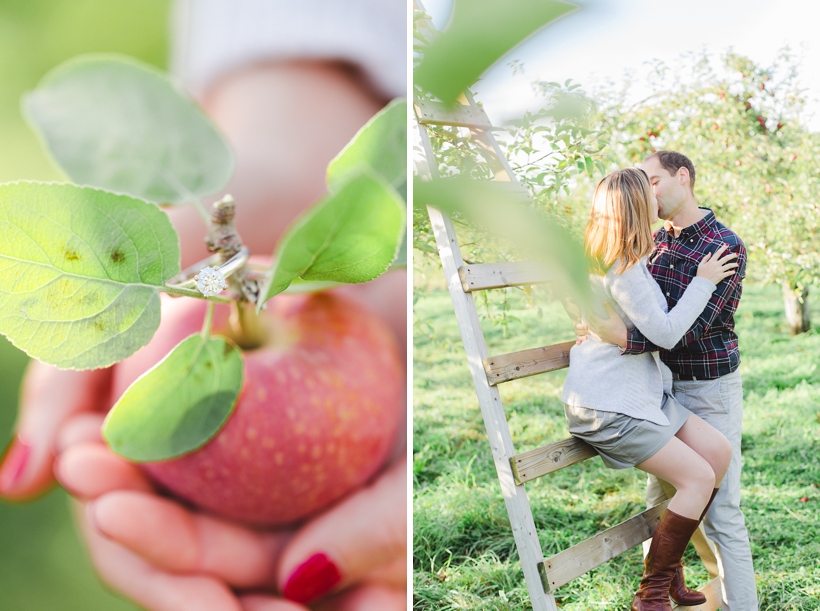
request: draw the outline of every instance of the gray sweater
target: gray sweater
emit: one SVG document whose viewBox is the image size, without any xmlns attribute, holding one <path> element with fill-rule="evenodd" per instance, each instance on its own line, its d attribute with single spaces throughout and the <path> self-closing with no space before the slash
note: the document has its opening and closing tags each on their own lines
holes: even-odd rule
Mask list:
<svg viewBox="0 0 820 611">
<path fill-rule="evenodd" d="M 657 351 L 633 355 L 622 355 L 619 347 L 591 339 L 573 347 L 570 353 L 570 367 L 563 389 L 562 402 L 570 405 L 623 414 L 665 426 L 670 423 L 660 409 L 664 391 L 671 392 L 672 379 L 670 369 L 660 361 Z M 703 310 L 716 287 L 711 281 L 701 277 L 694 277 L 675 307 L 670 311 L 660 288 L 649 272 L 644 258 L 622 274 L 615 273 L 617 261 L 604 276 L 590 275 L 593 292 L 593 309 L 598 316 L 606 317 L 603 301 L 609 301 L 628 328 L 636 327 L 653 343 L 665 349 L 671 349 L 691 326 Z"/>
</svg>

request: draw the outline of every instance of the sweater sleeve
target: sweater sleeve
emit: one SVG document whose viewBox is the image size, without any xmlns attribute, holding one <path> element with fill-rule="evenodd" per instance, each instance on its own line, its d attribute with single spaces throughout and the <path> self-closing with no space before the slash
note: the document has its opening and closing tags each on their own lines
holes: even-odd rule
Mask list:
<svg viewBox="0 0 820 611">
<path fill-rule="evenodd" d="M 676 350 L 699 340 L 717 325 L 721 325 L 720 320 L 735 313 L 739 299 L 739 294 L 742 281 L 745 277 L 747 254 L 743 244 L 737 239 L 738 243 L 732 244 L 726 253 L 736 253 L 738 266 L 736 273 L 721 281 L 711 296 L 709 302 L 690 328 L 671 350 Z M 644 336 L 638 328 L 632 328 L 627 331 L 627 347 L 622 350 L 622 354 L 635 354 L 654 351 L 659 348 Z"/>
<path fill-rule="evenodd" d="M 671 349 L 693 324 L 706 305 L 716 287 L 711 281 L 701 277 L 694 278 L 675 307 L 667 313 L 662 308 L 655 294 L 657 287 L 651 286 L 655 282 L 645 269 L 645 265 L 642 261 L 621 274 L 614 273 L 609 276 L 610 293 L 626 315 L 649 341 L 665 349 Z"/>
<path fill-rule="evenodd" d="M 349 3 L 330 0 L 176 0 L 173 5 L 172 24 L 171 70 L 174 75 L 191 94 L 200 99 L 209 86 L 228 73 L 258 62 L 302 59 L 339 60 L 351 63 L 361 69 L 364 76 L 381 94 L 390 97 L 406 95 L 407 6 L 400 0 L 355 0 Z"/>
</svg>

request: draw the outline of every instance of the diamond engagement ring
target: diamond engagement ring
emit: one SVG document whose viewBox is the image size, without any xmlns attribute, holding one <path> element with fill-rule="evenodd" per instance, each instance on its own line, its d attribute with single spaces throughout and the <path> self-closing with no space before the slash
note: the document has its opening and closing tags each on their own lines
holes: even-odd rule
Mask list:
<svg viewBox="0 0 820 611">
<path fill-rule="evenodd" d="M 226 279 L 247 264 L 249 257 L 249 251 L 248 247 L 242 247 L 240 251 L 223 264 L 219 265 L 220 255 L 216 254 L 188 268 L 166 283 L 167 287 L 174 289 L 197 289 L 203 296 L 208 297 L 216 296 L 228 287 Z"/>
</svg>

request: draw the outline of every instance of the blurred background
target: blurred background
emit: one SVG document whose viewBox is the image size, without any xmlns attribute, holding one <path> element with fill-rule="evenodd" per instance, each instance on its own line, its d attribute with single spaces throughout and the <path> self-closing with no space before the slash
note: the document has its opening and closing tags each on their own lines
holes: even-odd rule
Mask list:
<svg viewBox="0 0 820 611">
<path fill-rule="evenodd" d="M 0 5 L 0 177 L 0 182 L 23 179 L 42 180 L 62 180 L 60 172 L 54 168 L 20 114 L 19 103 L 21 94 L 33 88 L 47 71 L 74 55 L 91 52 L 114 52 L 127 54 L 166 69 L 170 0 L 71 0 L 1 0 Z M 65 492 L 57 488 L 36 501 L 21 505 L 13 505 L 0 501 L 0 611 L 128 611 L 136 608 L 105 589 L 96 578 L 75 532 Z M 0 442 L 5 446 L 11 438 L 17 410 L 20 383 L 28 358 L 0 335 Z"/>
</svg>

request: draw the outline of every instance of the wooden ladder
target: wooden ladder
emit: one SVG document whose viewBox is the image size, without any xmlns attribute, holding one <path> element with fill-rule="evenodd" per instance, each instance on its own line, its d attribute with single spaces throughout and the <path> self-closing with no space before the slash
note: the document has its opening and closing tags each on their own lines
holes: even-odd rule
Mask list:
<svg viewBox="0 0 820 611">
<path fill-rule="evenodd" d="M 596 456 L 595 450 L 584 442 L 573 437 L 519 454 L 515 451 L 497 385 L 525 377 L 569 367 L 569 350 L 575 341 L 493 356 L 489 355 L 472 293 L 482 290 L 547 283 L 550 279 L 540 266 L 525 262 L 464 265 L 452 220 L 435 208 L 427 207 L 470 369 L 530 598 L 534 611 L 558 611 L 553 592 L 578 577 L 650 538 L 668 501 L 630 518 L 548 558 L 543 557 L 524 483 Z M 427 131 L 426 125 L 458 126 L 468 128 L 487 159 L 496 181 L 513 183 L 514 187 L 523 190 L 492 134 L 492 126 L 483 109 L 476 105 L 468 90 L 463 96 L 467 103 L 448 108 L 439 103 L 416 99 L 414 109 L 431 178 L 438 178 L 437 165 Z M 682 610 L 715 611 L 721 604 L 719 579 L 715 578 L 700 590 L 708 597 L 704 605 L 676 608 Z M 428 20 L 418 25 L 428 38 L 435 35 L 434 26 Z M 419 1 L 414 0 L 417 9 L 424 10 Z"/>
</svg>

